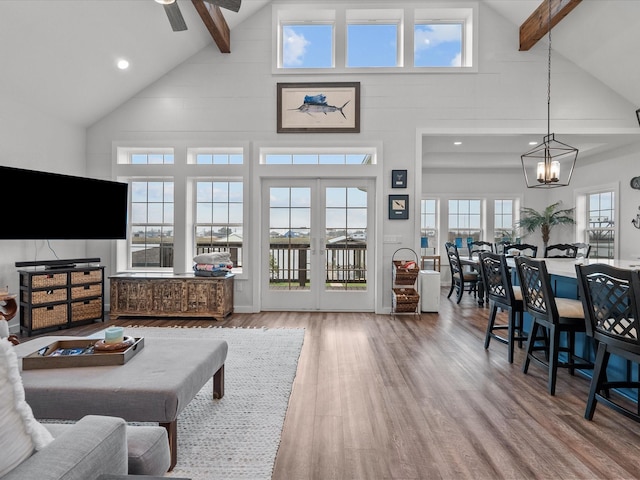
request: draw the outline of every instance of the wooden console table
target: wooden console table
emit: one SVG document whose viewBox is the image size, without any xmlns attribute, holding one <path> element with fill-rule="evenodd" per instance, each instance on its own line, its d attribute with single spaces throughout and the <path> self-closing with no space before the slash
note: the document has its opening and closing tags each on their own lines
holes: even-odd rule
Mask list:
<svg viewBox="0 0 640 480">
<path fill-rule="evenodd" d="M 441 259 L 440 255 L 425 255 L 421 256 L 421 269 L 424 270 L 425 268 L 425 262 L 433 262 L 433 269 L 439 272 L 441 271 Z"/>
<path fill-rule="evenodd" d="M 210 317 L 220 320 L 231 314 L 233 309 L 234 274 L 218 277 L 200 277 L 193 274 L 133 273 L 119 273 L 109 277 L 110 283 L 110 318 L 115 319 L 121 316 L 195 317 Z"/>
</svg>

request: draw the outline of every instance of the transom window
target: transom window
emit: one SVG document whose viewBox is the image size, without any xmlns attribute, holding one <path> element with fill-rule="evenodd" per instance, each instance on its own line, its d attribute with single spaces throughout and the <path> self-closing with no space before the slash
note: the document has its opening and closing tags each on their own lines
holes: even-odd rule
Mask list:
<svg viewBox="0 0 640 480">
<path fill-rule="evenodd" d="M 421 23 L 414 26 L 414 66 L 419 67 L 460 67 L 464 64 L 462 56 L 463 52 L 463 23 Z"/>
<path fill-rule="evenodd" d="M 297 165 L 367 165 L 372 163 L 372 155 L 367 153 L 338 153 L 316 154 L 311 153 L 289 154 L 268 153 L 264 157 L 264 163 L 268 165 L 288 164 Z"/>
<path fill-rule="evenodd" d="M 408 72 L 442 71 L 461 70 L 478 71 L 474 59 L 477 50 L 474 46 L 477 31 L 474 10 L 478 7 L 430 8 L 399 8 L 357 9 L 340 6 L 333 9 L 314 9 L 278 5 L 274 7 L 274 37 L 277 43 L 274 70 L 310 69 L 348 72 L 352 68 L 370 68 L 373 73 L 377 67 L 383 71 L 393 68 Z M 412 49 L 413 55 L 404 55 Z"/>
</svg>

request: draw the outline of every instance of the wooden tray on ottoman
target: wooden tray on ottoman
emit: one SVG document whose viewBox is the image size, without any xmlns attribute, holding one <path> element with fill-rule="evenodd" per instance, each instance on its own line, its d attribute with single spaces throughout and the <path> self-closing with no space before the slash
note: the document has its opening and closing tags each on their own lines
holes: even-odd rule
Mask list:
<svg viewBox="0 0 640 480">
<path fill-rule="evenodd" d="M 134 343 L 124 349 L 115 351 L 98 351 L 91 348 L 101 339 L 83 338 L 56 341 L 22 358 L 23 366 L 23 370 L 58 368 L 83 367 L 114 365 L 123 365 L 140 351 L 144 346 L 144 337 L 134 338 Z M 86 353 L 82 353 L 62 355 L 52 355 L 57 349 L 91 349 Z"/>
</svg>

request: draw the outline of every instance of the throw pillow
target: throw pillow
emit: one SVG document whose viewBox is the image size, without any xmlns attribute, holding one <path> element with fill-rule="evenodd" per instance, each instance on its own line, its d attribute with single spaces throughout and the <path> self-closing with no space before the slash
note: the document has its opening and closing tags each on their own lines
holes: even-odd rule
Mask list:
<svg viewBox="0 0 640 480">
<path fill-rule="evenodd" d="M 18 359 L 12 344 L 7 339 L 0 339 L 0 453 L 0 477 L 6 474 L 38 450 L 44 447 L 54 439 L 47 429 L 34 418 L 30 406 L 26 403 L 24 390 L 18 364 Z"/>
</svg>

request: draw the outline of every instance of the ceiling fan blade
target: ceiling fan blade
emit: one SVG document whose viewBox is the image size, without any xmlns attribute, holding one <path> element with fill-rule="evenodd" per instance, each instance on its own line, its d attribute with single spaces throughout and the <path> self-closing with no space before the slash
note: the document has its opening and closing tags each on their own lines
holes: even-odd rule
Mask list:
<svg viewBox="0 0 640 480">
<path fill-rule="evenodd" d="M 203 0 L 208 3 L 236 12 L 238 12 L 240 8 L 241 4 L 241 0 Z"/>
<path fill-rule="evenodd" d="M 173 31 L 182 31 L 187 30 L 187 26 L 179 8 L 177 1 L 170 4 L 163 5 Z"/>
</svg>

